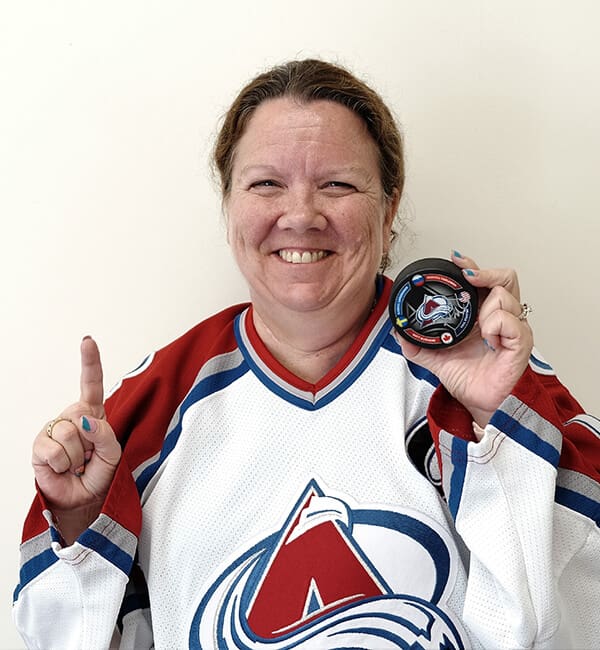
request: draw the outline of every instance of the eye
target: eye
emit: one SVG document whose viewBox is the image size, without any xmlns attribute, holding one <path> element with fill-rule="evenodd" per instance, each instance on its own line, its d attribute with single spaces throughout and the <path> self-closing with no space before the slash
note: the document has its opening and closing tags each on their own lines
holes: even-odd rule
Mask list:
<svg viewBox="0 0 600 650">
<path fill-rule="evenodd" d="M 251 183 L 250 187 L 252 188 L 269 187 L 276 187 L 277 183 L 273 180 L 269 179 L 263 179 L 265 180 L 256 181 Z"/>
<path fill-rule="evenodd" d="M 349 183 L 342 181 L 327 181 L 322 187 L 323 190 L 332 195 L 337 196 L 341 195 L 344 196 L 352 193 L 356 191 L 356 187 Z"/>
</svg>

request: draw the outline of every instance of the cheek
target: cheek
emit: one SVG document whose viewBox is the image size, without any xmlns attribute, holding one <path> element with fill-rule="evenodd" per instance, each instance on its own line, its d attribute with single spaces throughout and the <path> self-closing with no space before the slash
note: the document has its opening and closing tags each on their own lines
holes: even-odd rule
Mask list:
<svg viewBox="0 0 600 650">
<path fill-rule="evenodd" d="M 244 203 L 234 198 L 230 198 L 226 205 L 227 238 L 230 245 L 235 245 L 242 237 L 242 233 L 245 233 L 247 229 L 247 222 L 251 221 L 247 218 L 247 209 Z"/>
<path fill-rule="evenodd" d="M 227 239 L 229 245 L 236 256 L 244 250 L 247 245 L 248 233 L 247 229 L 243 227 L 239 220 L 239 216 L 234 218 L 229 217 L 227 229 Z"/>
<path fill-rule="evenodd" d="M 369 221 L 365 228 L 366 247 L 368 247 L 368 251 L 365 252 L 371 263 L 378 268 L 381 262 L 382 256 L 388 251 L 390 235 L 385 220 L 385 213 L 381 210 L 372 210 Z"/>
<path fill-rule="evenodd" d="M 389 203 L 383 198 L 376 212 L 376 218 L 374 224 L 374 236 L 376 237 L 376 241 L 380 243 L 381 248 L 385 251 L 389 245 L 391 234 L 391 221 L 389 217 L 390 211 Z"/>
<path fill-rule="evenodd" d="M 382 247 L 385 243 L 385 232 L 387 228 L 385 225 L 385 216 L 382 210 L 378 209 L 371 205 L 370 209 L 366 210 L 361 213 L 361 218 L 351 220 L 353 224 L 352 230 L 354 239 L 358 240 L 362 240 L 363 245 L 367 245 L 372 253 L 379 255 Z"/>
<path fill-rule="evenodd" d="M 227 219 L 227 240 L 232 249 L 241 253 L 250 249 L 257 249 L 267 236 L 269 232 L 269 225 L 268 221 L 255 206 L 249 205 L 246 201 L 243 204 L 232 202 L 228 207 L 226 215 Z"/>
<path fill-rule="evenodd" d="M 243 220 L 238 210 L 231 209 L 229 206 L 226 212 L 226 223 L 227 241 L 235 255 L 243 246 L 243 241 L 244 237 L 242 236 L 245 231 L 243 224 Z"/>
</svg>

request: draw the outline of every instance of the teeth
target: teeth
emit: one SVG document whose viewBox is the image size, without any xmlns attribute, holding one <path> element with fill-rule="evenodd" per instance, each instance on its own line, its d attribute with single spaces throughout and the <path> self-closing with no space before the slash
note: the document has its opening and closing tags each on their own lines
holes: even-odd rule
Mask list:
<svg viewBox="0 0 600 650">
<path fill-rule="evenodd" d="M 327 254 L 324 250 L 314 251 L 304 251 L 301 253 L 298 251 L 281 250 L 278 252 L 279 255 L 284 261 L 295 264 L 300 264 L 313 263 L 324 258 Z"/>
</svg>

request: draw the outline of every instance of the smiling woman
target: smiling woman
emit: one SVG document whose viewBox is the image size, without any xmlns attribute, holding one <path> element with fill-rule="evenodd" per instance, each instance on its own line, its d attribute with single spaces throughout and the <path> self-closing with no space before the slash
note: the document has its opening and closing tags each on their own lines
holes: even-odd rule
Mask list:
<svg viewBox="0 0 600 650">
<path fill-rule="evenodd" d="M 454 252 L 451 260 L 481 298 L 477 325 L 459 345 L 441 350 L 422 349 L 395 336 L 387 311 L 393 282 L 383 275 L 404 180 L 401 137 L 387 107 L 373 90 L 343 68 L 321 61 L 292 61 L 259 75 L 242 90 L 226 116 L 215 150 L 231 247 L 252 299 L 216 314 L 148 358 L 104 400 L 99 349 L 90 337 L 82 342 L 81 398 L 43 426 L 33 445 L 33 465 L 39 490 L 25 525 L 21 576 L 14 609 L 16 623 L 29 646 L 49 648 L 193 648 L 197 649 L 382 647 L 449 648 L 593 648 L 600 635 L 598 616 L 582 617 L 588 603 L 599 603 L 600 422 L 584 412 L 533 349 L 533 335 L 512 269 L 480 269 L 473 259 Z"/>
</svg>

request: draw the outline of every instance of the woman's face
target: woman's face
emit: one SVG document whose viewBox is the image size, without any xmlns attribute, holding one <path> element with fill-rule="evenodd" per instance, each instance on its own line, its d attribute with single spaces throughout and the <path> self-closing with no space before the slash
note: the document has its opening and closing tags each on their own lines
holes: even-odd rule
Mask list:
<svg viewBox="0 0 600 650">
<path fill-rule="evenodd" d="M 265 101 L 255 111 L 237 146 L 233 163 L 231 192 L 225 203 L 228 220 L 228 238 L 237 262 L 248 283 L 253 304 L 263 315 L 283 307 L 296 312 L 304 312 L 334 307 L 355 314 L 357 301 L 368 301 L 373 297 L 374 281 L 383 253 L 389 245 L 391 224 L 398 201 L 385 200 L 380 177 L 377 147 L 360 118 L 347 108 L 335 102 L 322 100 L 301 104 L 287 97 Z"/>
</svg>

